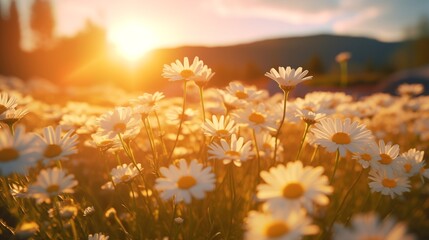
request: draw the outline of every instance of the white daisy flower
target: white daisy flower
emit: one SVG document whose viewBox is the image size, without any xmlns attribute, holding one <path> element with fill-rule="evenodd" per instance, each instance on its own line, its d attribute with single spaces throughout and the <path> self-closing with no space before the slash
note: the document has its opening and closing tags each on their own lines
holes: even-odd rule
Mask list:
<svg viewBox="0 0 429 240">
<path fill-rule="evenodd" d="M 328 178 L 322 174 L 324 170 L 323 167 L 318 167 L 314 168 L 310 166 L 304 167 L 301 161 L 297 161 L 293 162 L 289 162 L 286 167 L 283 165 L 279 165 L 270 169 L 269 172 L 263 170 L 260 174 L 261 177 L 267 184 L 259 184 L 257 188 L 257 197 L 261 200 L 266 201 L 265 205 L 271 212 L 284 211 L 291 211 L 303 207 L 311 212 L 313 207 L 313 203 L 323 206 L 327 205 L 329 202 L 327 195 L 333 192 L 333 188 L 328 185 Z"/>
<path fill-rule="evenodd" d="M 315 124 L 311 131 L 314 135 L 314 143 L 326 148 L 328 152 L 334 152 L 339 150 L 340 156 L 345 157 L 347 150 L 353 153 L 357 153 L 362 151 L 361 148 L 369 143 L 373 138 L 372 133 L 363 125 L 355 121 L 353 122 L 348 118 L 344 120 L 338 119 L 326 118 Z"/>
<path fill-rule="evenodd" d="M 34 166 L 39 158 L 40 154 L 35 135 L 31 134 L 25 133 L 25 128 L 20 125 L 15 129 L 15 133 L 13 136 L 8 129 L 0 129 L 0 176 L 7 176 L 13 173 L 22 174 L 26 174 L 28 169 Z"/>
<path fill-rule="evenodd" d="M 158 109 L 159 109 L 159 101 L 163 99 L 165 97 L 163 93 L 161 92 L 155 92 L 154 94 L 144 93 L 143 95 L 139 96 L 135 99 L 130 100 L 130 101 L 134 106 L 135 104 L 134 111 L 135 112 L 141 114 L 142 114 L 143 118 L 145 117 L 152 112 Z"/>
<path fill-rule="evenodd" d="M 187 57 L 185 57 L 183 63 L 178 60 L 177 60 L 169 65 L 165 64 L 163 70 L 162 76 L 169 79 L 169 81 L 189 80 L 193 80 L 200 74 L 203 69 L 204 63 L 197 57 L 195 57 L 191 65 L 190 66 L 189 61 Z"/>
<path fill-rule="evenodd" d="M 203 68 L 201 71 L 198 75 L 196 75 L 194 79 L 193 79 L 198 86 L 200 87 L 204 87 L 211 79 L 215 74 L 216 73 L 212 72 L 212 69 L 207 67 L 205 64 Z"/>
<path fill-rule="evenodd" d="M 134 164 L 123 164 L 116 167 L 111 170 L 110 174 L 115 185 L 121 183 L 127 183 L 131 181 L 137 176 L 139 175 L 139 169 L 142 170 L 141 163 L 137 164 L 137 168 Z"/>
<path fill-rule="evenodd" d="M 212 115 L 212 121 L 209 120 L 211 119 L 206 119 L 204 124 L 202 125 L 202 129 L 205 135 L 211 137 L 225 138 L 236 132 L 236 128 L 235 121 L 230 119 L 228 116 L 226 118 L 223 114 L 219 118 L 215 115 Z"/>
<path fill-rule="evenodd" d="M 404 175 L 395 172 L 379 171 L 375 169 L 371 169 L 369 174 L 369 178 L 371 181 L 369 184 L 372 192 L 379 192 L 383 195 L 388 195 L 393 199 L 396 195 L 401 196 L 405 192 L 409 192 L 411 187 L 409 183 L 409 179 Z"/>
<path fill-rule="evenodd" d="M 10 95 L 6 92 L 0 92 L 0 115 L 7 111 L 7 110 L 12 109 L 16 107 L 18 101 L 16 97 L 12 95 Z"/>
<path fill-rule="evenodd" d="M 383 140 L 379 140 L 379 157 L 371 159 L 371 167 L 379 171 L 386 171 L 390 172 L 397 171 L 403 171 L 403 170 L 399 164 L 399 162 L 397 158 L 399 154 L 399 145 L 395 144 L 394 146 L 390 141 L 386 144 Z"/>
<path fill-rule="evenodd" d="M 414 148 L 408 150 L 408 151 L 401 154 L 398 160 L 398 164 L 403 167 L 406 176 L 410 177 L 415 175 L 419 173 L 422 168 L 424 167 L 425 163 L 423 160 L 424 155 L 424 151 L 419 151 Z"/>
<path fill-rule="evenodd" d="M 407 228 L 405 224 L 401 223 L 397 223 L 390 218 L 386 218 L 382 222 L 377 215 L 373 213 L 369 213 L 367 214 L 359 214 L 352 217 L 351 223 L 351 227 L 347 228 L 342 225 L 335 225 L 333 232 L 333 239 L 336 240 L 345 240 L 343 239 L 352 240 L 372 239 L 395 240 L 413 240 L 415 239 L 413 235 L 407 233 Z"/>
<path fill-rule="evenodd" d="M 74 178 L 74 174 L 66 175 L 66 172 L 58 168 L 54 168 L 50 169 L 42 169 L 37 177 L 37 181 L 29 186 L 28 192 L 32 198 L 35 198 L 37 203 L 44 203 L 42 202 L 50 203 L 52 198 L 57 196 L 63 193 L 72 193 L 74 192 L 73 188 L 79 184 Z"/>
<path fill-rule="evenodd" d="M 42 151 L 42 157 L 44 164 L 48 164 L 55 160 L 65 160 L 69 156 L 73 154 L 77 153 L 78 135 L 74 134 L 74 130 L 69 130 L 66 134 L 62 136 L 62 126 L 58 125 L 55 129 L 51 126 L 47 127 L 43 129 L 43 136 L 39 136 L 39 144 Z"/>
<path fill-rule="evenodd" d="M 194 160 L 191 161 L 189 166 L 185 159 L 180 159 L 178 168 L 174 165 L 170 165 L 169 168 L 161 167 L 160 171 L 164 177 L 156 179 L 155 188 L 159 191 L 161 191 L 161 199 L 167 200 L 175 196 L 175 200 L 179 202 L 183 201 L 188 204 L 191 203 L 192 197 L 199 199 L 203 199 L 205 196 L 205 192 L 212 191 L 215 187 L 215 176 L 211 171 L 211 167 L 203 168 L 203 165 Z"/>
<path fill-rule="evenodd" d="M 265 77 L 266 76 L 275 81 L 279 84 L 280 88 L 285 91 L 289 91 L 295 88 L 296 85 L 304 81 L 308 80 L 312 78 L 312 76 L 306 76 L 309 70 L 301 71 L 304 70 L 300 67 L 296 69 L 296 70 L 288 66 L 286 69 L 283 67 L 279 67 L 279 68 L 278 72 L 275 68 L 271 68 L 270 72 L 265 73 Z"/>
<path fill-rule="evenodd" d="M 302 238 L 303 236 L 317 234 L 319 230 L 317 226 L 311 224 L 311 219 L 307 217 L 305 211 L 299 210 L 295 211 L 289 211 L 283 214 L 260 213 L 255 211 L 250 211 L 248 216 L 245 221 L 246 223 L 246 228 L 245 239 L 250 240 L 297 240 Z"/>
<path fill-rule="evenodd" d="M 118 137 L 118 134 L 121 134 L 122 138 L 127 139 L 131 139 L 138 135 L 143 125 L 140 114 L 135 114 L 130 107 L 118 107 L 111 111 L 110 111 L 102 115 L 98 118 L 99 126 L 98 132 L 102 135 L 104 135 L 108 138 L 112 139 Z"/>
<path fill-rule="evenodd" d="M 89 234 L 88 236 L 88 240 L 108 240 L 109 238 L 110 237 L 101 233 L 96 233 L 94 234 Z"/>
<path fill-rule="evenodd" d="M 251 86 L 252 87 L 244 86 L 242 83 L 238 82 L 232 82 L 226 87 L 226 91 L 222 92 L 225 94 L 228 94 L 236 98 L 232 104 L 241 106 L 245 106 L 249 104 L 250 103 L 259 101 L 264 95 L 262 91 L 258 91 L 255 87 Z"/>
<path fill-rule="evenodd" d="M 232 162 L 237 166 L 240 167 L 242 163 L 248 160 L 253 154 L 251 151 L 251 141 L 244 142 L 244 138 L 242 137 L 237 138 L 236 134 L 232 134 L 230 140 L 229 144 L 225 139 L 220 139 L 220 144 L 213 142 L 209 145 L 209 149 L 208 151 L 209 155 L 209 159 L 222 160 L 224 164 L 228 164 Z"/>
<path fill-rule="evenodd" d="M 374 141 L 370 141 L 369 143 L 362 148 L 361 152 L 354 153 L 352 158 L 358 161 L 360 165 L 364 168 L 368 168 L 373 160 L 377 161 L 381 159 L 379 152 L 379 149 L 377 145 Z"/>
<path fill-rule="evenodd" d="M 24 108 L 17 109 L 11 108 L 0 114 L 0 122 L 2 122 L 10 126 L 14 124 L 21 119 L 27 114 L 28 114 L 28 110 Z"/>
<path fill-rule="evenodd" d="M 276 122 L 270 112 L 263 103 L 261 103 L 255 106 L 250 106 L 234 114 L 236 120 L 238 124 L 248 127 L 255 130 L 257 132 L 261 131 L 261 129 L 265 129 L 271 131 L 276 131 Z"/>
</svg>

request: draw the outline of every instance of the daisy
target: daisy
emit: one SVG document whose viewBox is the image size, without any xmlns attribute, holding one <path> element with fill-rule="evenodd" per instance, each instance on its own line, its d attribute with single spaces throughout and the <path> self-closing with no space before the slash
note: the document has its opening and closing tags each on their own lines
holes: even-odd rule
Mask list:
<svg viewBox="0 0 429 240">
<path fill-rule="evenodd" d="M 336 55 L 335 60 L 340 63 L 343 62 L 344 62 L 348 61 L 351 57 L 351 53 L 349 52 L 340 52 L 340 53 Z"/>
<path fill-rule="evenodd" d="M 138 176 L 140 172 L 142 169 L 141 164 L 137 164 L 137 168 L 134 164 L 122 164 L 111 170 L 110 174 L 115 185 L 121 183 L 128 183 L 133 180 L 136 176 Z"/>
<path fill-rule="evenodd" d="M 419 173 L 422 168 L 424 167 L 425 163 L 423 160 L 424 155 L 424 151 L 419 151 L 414 148 L 412 148 L 406 152 L 401 154 L 398 160 L 398 164 L 402 166 L 403 166 L 404 171 L 406 176 L 410 177 L 415 175 Z"/>
<path fill-rule="evenodd" d="M 223 92 L 230 95 L 236 98 L 236 100 L 234 101 L 240 102 L 239 105 L 246 105 L 252 102 L 260 101 L 263 96 L 263 92 L 262 91 L 258 91 L 255 87 L 248 87 L 239 82 L 231 82 L 226 88 L 226 92 Z"/>
<path fill-rule="evenodd" d="M 111 139 L 116 138 L 120 133 L 122 138 L 127 139 L 131 139 L 138 135 L 141 129 L 142 125 L 142 121 L 139 114 L 134 113 L 130 107 L 118 107 L 111 111 L 110 111 L 100 116 L 98 120 L 99 124 L 99 128 L 98 131 L 101 135 L 105 135 L 106 137 Z"/>
<path fill-rule="evenodd" d="M 193 120 L 197 113 L 197 111 L 196 111 L 191 108 L 186 108 L 183 114 L 182 113 L 182 108 L 180 107 L 173 107 L 169 109 L 165 112 L 166 119 L 167 117 L 166 122 L 171 125 L 179 125 L 180 121 L 183 121 L 184 124 L 190 123 Z"/>
<path fill-rule="evenodd" d="M 370 141 L 369 143 L 362 148 L 360 152 L 355 153 L 352 158 L 358 161 L 360 165 L 364 168 L 368 168 L 373 160 L 377 161 L 381 159 L 379 152 L 379 149 L 377 145 L 374 141 Z"/>
<path fill-rule="evenodd" d="M 189 61 L 187 57 L 185 57 L 183 63 L 178 60 L 177 60 L 173 63 L 170 65 L 165 64 L 163 70 L 162 76 L 169 79 L 169 81 L 190 80 L 194 80 L 200 74 L 203 69 L 204 63 L 197 57 L 195 57 L 191 65 L 190 66 Z"/>
<path fill-rule="evenodd" d="M 372 133 L 363 125 L 355 121 L 353 122 L 348 118 L 344 120 L 338 119 L 328 118 L 326 118 L 315 124 L 315 127 L 310 130 L 314 135 L 314 143 L 315 143 L 326 148 L 328 152 L 334 152 L 338 150 L 340 154 L 343 158 L 346 154 L 347 150 L 353 153 L 360 152 L 362 147 L 370 142 L 373 138 Z"/>
<path fill-rule="evenodd" d="M 215 74 L 216 73 L 212 72 L 211 68 L 208 68 L 205 64 L 204 66 L 200 73 L 193 79 L 195 82 L 200 88 L 205 86 L 211 79 Z"/>
<path fill-rule="evenodd" d="M 351 226 L 350 228 L 346 228 L 345 226 L 341 225 L 335 225 L 333 233 L 333 240 L 341 240 L 345 239 L 350 240 L 374 239 L 393 240 L 411 240 L 415 239 L 413 235 L 407 234 L 407 228 L 405 224 L 401 223 L 397 223 L 390 218 L 386 218 L 382 223 L 379 217 L 373 213 L 369 213 L 367 214 L 361 214 L 353 216 Z"/>
<path fill-rule="evenodd" d="M 237 123 L 255 130 L 257 132 L 261 131 L 261 129 L 265 129 L 271 131 L 275 131 L 276 127 L 275 120 L 264 104 L 261 103 L 255 106 L 248 107 L 241 111 L 234 114 Z"/>
<path fill-rule="evenodd" d="M 393 144 L 389 142 L 387 144 L 382 140 L 379 140 L 379 155 L 378 157 L 371 160 L 371 167 L 378 170 L 379 171 L 386 171 L 390 172 L 397 171 L 402 171 L 401 166 L 399 166 L 399 162 L 397 158 L 399 154 L 399 145 L 395 144 L 396 145 L 391 145 Z"/>
<path fill-rule="evenodd" d="M 211 137 L 226 138 L 228 137 L 232 134 L 236 132 L 236 130 L 235 121 L 230 119 L 227 115 L 226 119 L 224 115 L 222 115 L 218 118 L 216 115 L 212 115 L 212 121 L 209 120 L 211 119 L 206 119 L 205 123 L 202 125 L 202 129 L 205 135 Z"/>
<path fill-rule="evenodd" d="M 150 113 L 159 109 L 159 101 L 163 99 L 165 97 L 163 93 L 161 92 L 155 92 L 154 94 L 144 93 L 143 95 L 139 96 L 135 99 L 133 99 L 130 101 L 134 106 L 135 104 L 134 111 L 134 112 L 142 114 L 143 118 L 148 116 L 147 115 Z"/>
<path fill-rule="evenodd" d="M 213 159 L 222 160 L 224 164 L 228 164 L 232 162 L 237 166 L 240 167 L 242 163 L 248 160 L 253 154 L 251 151 L 251 141 L 244 142 L 244 138 L 242 137 L 237 138 L 236 134 L 232 134 L 229 143 L 224 139 L 220 139 L 220 144 L 213 142 L 209 145 L 209 149 L 208 151 L 209 155 L 209 159 Z"/>
<path fill-rule="evenodd" d="M 323 206 L 327 205 L 329 202 L 327 195 L 333 192 L 333 188 L 328 185 L 328 178 L 322 174 L 324 169 L 320 166 L 315 168 L 308 166 L 304 167 L 301 161 L 297 161 L 293 162 L 289 162 L 286 167 L 283 165 L 279 165 L 270 169 L 269 172 L 263 170 L 260 174 L 261 177 L 267 184 L 259 184 L 257 188 L 257 197 L 261 200 L 266 201 L 266 206 L 271 212 L 282 211 L 290 211 L 302 208 L 303 207 L 311 212 L 313 207 L 313 203 Z"/>
<path fill-rule="evenodd" d="M 74 174 L 66 175 L 66 172 L 58 168 L 53 168 L 44 170 L 46 169 L 41 170 L 37 178 L 36 182 L 29 186 L 29 190 L 28 191 L 31 197 L 35 198 L 37 203 L 39 204 L 44 202 L 49 203 L 51 202 L 51 198 L 55 197 L 63 193 L 72 193 L 74 192 L 73 188 L 79 183 L 74 179 Z"/>
<path fill-rule="evenodd" d="M 404 84 L 406 83 L 402 84 L 398 87 L 397 92 L 402 96 L 416 96 L 420 94 L 424 91 L 424 86 L 421 84 Z"/>
<path fill-rule="evenodd" d="M 298 210 L 296 211 L 289 211 L 284 214 L 261 213 L 256 211 L 250 211 L 248 216 L 245 221 L 246 223 L 246 228 L 245 239 L 252 240 L 296 240 L 300 239 L 305 235 L 310 235 L 317 234 L 319 230 L 317 226 L 311 224 L 311 219 L 307 217 L 305 211 Z"/>
<path fill-rule="evenodd" d="M 4 112 L 0 115 L 0 122 L 2 122 L 10 126 L 14 125 L 14 124 L 25 116 L 28 112 L 28 110 L 24 108 L 17 109 L 11 108 Z"/>
<path fill-rule="evenodd" d="M 13 136 L 8 129 L 0 129 L 0 176 L 7 176 L 13 173 L 22 174 L 26 174 L 28 169 L 35 165 L 40 155 L 39 149 L 37 148 L 36 143 L 37 143 L 35 135 L 31 134 L 25 133 L 25 128 L 20 125 L 15 129 L 15 133 Z"/>
<path fill-rule="evenodd" d="M 261 158 L 268 157 L 268 158 L 272 158 L 274 154 L 275 144 L 275 139 L 272 135 L 267 132 L 262 132 L 264 133 L 258 134 L 256 136 L 256 141 L 258 145 L 259 153 Z M 277 150 L 278 152 L 276 161 L 278 161 L 282 162 L 283 161 L 282 157 L 284 157 L 279 153 L 283 152 L 283 146 L 280 145 Z M 279 140 L 276 141 L 279 142 Z"/>
<path fill-rule="evenodd" d="M 94 234 L 89 234 L 88 236 L 88 240 L 108 240 L 109 238 L 110 237 L 101 233 L 96 233 Z"/>
<path fill-rule="evenodd" d="M 43 136 L 39 136 L 39 144 L 43 154 L 42 153 L 42 157 L 45 165 L 55 160 L 63 160 L 67 159 L 71 155 L 77 153 L 78 135 L 74 134 L 74 130 L 69 130 L 66 134 L 62 136 L 62 126 L 58 125 L 55 129 L 51 126 L 47 127 L 43 129 Z"/>
<path fill-rule="evenodd" d="M 411 187 L 409 183 L 409 179 L 404 175 L 402 175 L 396 172 L 379 171 L 372 168 L 369 174 L 369 178 L 371 181 L 369 184 L 372 192 L 379 192 L 383 195 L 390 195 L 391 199 L 395 197 L 395 195 L 401 196 L 405 192 L 409 192 Z"/>
<path fill-rule="evenodd" d="M 308 80 L 312 78 L 312 76 L 306 76 L 309 70 L 301 71 L 304 70 L 300 67 L 296 70 L 288 66 L 286 69 L 283 67 L 279 67 L 279 68 L 278 72 L 275 68 L 271 68 L 270 72 L 265 73 L 265 77 L 266 76 L 275 81 L 278 83 L 280 88 L 285 91 L 289 91 L 294 89 L 296 85 L 304 81 Z"/>
<path fill-rule="evenodd" d="M 17 99 L 16 97 L 5 92 L 0 92 L 0 115 L 10 109 L 14 109 L 17 105 Z"/>
<path fill-rule="evenodd" d="M 305 109 L 301 109 L 297 108 L 296 111 L 296 116 L 298 116 L 301 120 L 310 125 L 312 125 L 318 122 L 327 115 L 324 113 L 317 113 L 313 111 Z"/>
<path fill-rule="evenodd" d="M 189 166 L 185 159 L 180 159 L 178 168 L 174 165 L 170 165 L 169 168 L 161 167 L 160 171 L 164 177 L 156 179 L 155 188 L 159 191 L 161 191 L 161 198 L 168 200 L 174 196 L 177 202 L 183 201 L 188 204 L 191 203 L 192 197 L 199 199 L 203 199 L 205 195 L 205 192 L 212 191 L 215 187 L 215 176 L 211 171 L 211 167 L 203 168 L 203 165 L 194 160 L 191 161 Z"/>
<path fill-rule="evenodd" d="M 36 222 L 30 221 L 32 222 L 24 222 L 20 224 L 19 225 L 15 230 L 15 235 L 17 239 L 29 239 L 39 232 L 39 226 Z"/>
</svg>

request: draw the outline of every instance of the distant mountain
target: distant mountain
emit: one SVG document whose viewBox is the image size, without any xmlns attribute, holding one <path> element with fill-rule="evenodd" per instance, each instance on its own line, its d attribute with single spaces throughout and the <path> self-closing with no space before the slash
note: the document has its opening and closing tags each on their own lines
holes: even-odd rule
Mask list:
<svg viewBox="0 0 429 240">
<path fill-rule="evenodd" d="M 403 42 L 395 42 L 387 43 L 368 38 L 331 35 L 313 35 L 315 36 L 293 37 L 267 40 L 229 46 L 212 47 L 190 46 L 176 48 L 155 50 L 147 57 L 148 61 L 142 63 L 142 74 L 148 78 L 153 79 L 158 79 L 162 71 L 163 64 L 171 63 L 177 59 L 181 60 L 186 56 L 190 58 L 198 56 L 210 67 L 216 72 L 214 85 L 221 86 L 232 80 L 241 80 L 249 82 L 255 82 L 259 81 L 265 72 L 269 71 L 272 67 L 276 68 L 280 66 L 304 67 L 308 65 L 311 59 L 317 57 L 326 72 L 330 71 L 338 65 L 335 61 L 335 57 L 339 52 L 346 51 L 350 52 L 352 56 L 349 64 L 351 71 L 359 71 L 370 65 L 374 68 L 379 69 L 390 65 L 391 61 L 395 54 L 404 44 Z"/>
</svg>

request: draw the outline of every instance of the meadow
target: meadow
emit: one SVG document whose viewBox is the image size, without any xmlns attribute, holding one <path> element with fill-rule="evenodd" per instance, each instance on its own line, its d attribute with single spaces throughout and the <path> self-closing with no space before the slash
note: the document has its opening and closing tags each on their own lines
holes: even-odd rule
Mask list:
<svg viewBox="0 0 429 240">
<path fill-rule="evenodd" d="M 268 91 L 236 81 L 223 88 L 206 88 L 208 81 L 217 81 L 214 72 L 199 59 L 185 59 L 164 65 L 162 76 L 178 86 L 182 97 L 167 97 L 161 92 L 148 93 L 128 92 L 107 86 L 62 88 L 45 81 L 22 82 L 18 79 L 3 77 L 0 81 L 0 179 L 2 186 L 0 194 L 0 238 L 5 239 L 284 239 L 429 239 L 429 196 L 427 158 L 425 153 L 429 148 L 429 97 L 419 95 L 424 91 L 421 84 L 402 84 L 395 95 L 379 93 L 357 99 L 340 92 L 312 92 L 301 98 L 288 97 L 302 81 L 312 81 L 311 73 L 301 68 L 282 67 L 270 69 L 264 76 L 279 84 L 280 94 L 269 95 Z"/>
</svg>

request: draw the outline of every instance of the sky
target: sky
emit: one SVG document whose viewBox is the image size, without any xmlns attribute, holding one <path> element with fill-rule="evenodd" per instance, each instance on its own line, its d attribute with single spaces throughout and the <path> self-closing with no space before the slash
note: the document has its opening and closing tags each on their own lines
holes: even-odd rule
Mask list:
<svg viewBox="0 0 429 240">
<path fill-rule="evenodd" d="M 73 35 L 84 27 L 86 20 L 89 19 L 107 29 L 108 33 L 127 24 L 134 23 L 144 30 L 147 39 L 151 40 L 151 47 L 176 47 L 186 45 L 195 45 L 214 46 L 235 44 L 273 38 L 308 35 L 324 33 L 370 37 L 383 41 L 397 41 L 406 38 L 406 29 L 413 25 L 424 15 L 429 16 L 429 0 L 299 0 L 155 0 L 52 0 L 54 7 L 54 13 L 57 20 L 55 32 L 59 36 Z M 22 13 L 21 25 L 27 39 L 31 39 L 31 34 L 28 30 L 29 14 L 32 0 L 17 0 L 20 13 Z M 0 0 L 4 5 L 12 0 Z M 25 41 L 24 45 L 32 45 Z"/>
</svg>

